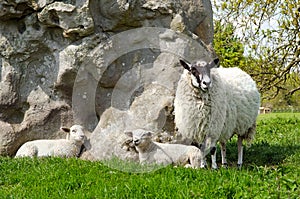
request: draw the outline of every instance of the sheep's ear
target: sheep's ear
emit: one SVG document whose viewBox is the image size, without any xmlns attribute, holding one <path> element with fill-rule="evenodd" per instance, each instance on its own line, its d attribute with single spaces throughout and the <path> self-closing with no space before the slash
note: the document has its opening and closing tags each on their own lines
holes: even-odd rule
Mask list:
<svg viewBox="0 0 300 199">
<path fill-rule="evenodd" d="M 215 58 L 212 62 L 209 63 L 209 67 L 211 68 L 215 67 L 219 67 L 220 62 L 219 58 Z"/>
<path fill-rule="evenodd" d="M 61 127 L 60 129 L 65 132 L 68 133 L 70 132 L 70 128 L 65 127 Z"/>
<path fill-rule="evenodd" d="M 180 62 L 181 64 L 186 70 L 191 71 L 191 64 L 189 64 L 189 63 L 184 61 L 180 59 Z"/>
<path fill-rule="evenodd" d="M 128 131 L 123 132 L 128 136 L 130 137 L 134 137 L 133 136 L 132 132 Z"/>
</svg>

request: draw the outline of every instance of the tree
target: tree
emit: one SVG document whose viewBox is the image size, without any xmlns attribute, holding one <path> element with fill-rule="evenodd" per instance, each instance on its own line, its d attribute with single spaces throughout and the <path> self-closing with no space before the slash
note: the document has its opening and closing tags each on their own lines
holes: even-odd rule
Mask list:
<svg viewBox="0 0 300 199">
<path fill-rule="evenodd" d="M 214 39 L 214 48 L 221 61 L 223 67 L 238 67 L 242 68 L 245 64 L 244 50 L 244 46 L 241 42 L 239 38 L 236 37 L 234 31 L 235 31 L 234 27 L 232 23 L 225 24 L 221 24 L 221 22 L 219 21 L 214 21 L 214 32 L 215 30 Z"/>
<path fill-rule="evenodd" d="M 213 0 L 215 20 L 223 24 L 232 24 L 232 27 L 246 50 L 244 53 L 245 57 L 245 67 L 250 68 L 245 71 L 251 71 L 251 75 L 255 79 L 262 94 L 263 99 L 271 99 L 275 97 L 281 92 L 287 93 L 284 95 L 293 95 L 300 91 L 300 82 L 299 78 L 300 70 L 300 13 L 300 8 L 298 0 L 283 1 L 277 0 L 248 0 L 244 1 L 240 0 L 231 0 L 219 1 Z M 287 82 L 294 82 L 294 87 L 287 86 Z"/>
</svg>

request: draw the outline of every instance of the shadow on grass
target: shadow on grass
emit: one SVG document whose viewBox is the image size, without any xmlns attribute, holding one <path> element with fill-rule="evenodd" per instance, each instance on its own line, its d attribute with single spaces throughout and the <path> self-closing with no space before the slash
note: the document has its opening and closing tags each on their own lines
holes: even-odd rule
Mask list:
<svg viewBox="0 0 300 199">
<path fill-rule="evenodd" d="M 292 156 L 296 154 L 300 154 L 300 143 L 299 145 L 295 145 L 285 146 L 273 144 L 272 145 L 266 142 L 263 142 L 259 143 L 253 143 L 250 147 L 244 146 L 243 164 L 245 167 L 253 165 L 260 166 L 274 166 L 282 164 L 287 158 Z M 233 166 L 236 165 L 237 161 L 237 143 L 235 142 L 229 142 L 227 145 L 227 159 L 229 163 L 229 165 Z M 218 161 L 222 161 L 218 154 Z"/>
</svg>

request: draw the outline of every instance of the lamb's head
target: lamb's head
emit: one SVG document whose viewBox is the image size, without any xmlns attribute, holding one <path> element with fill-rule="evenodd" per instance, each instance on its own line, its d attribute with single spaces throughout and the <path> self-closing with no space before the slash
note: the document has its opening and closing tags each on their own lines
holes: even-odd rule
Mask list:
<svg viewBox="0 0 300 199">
<path fill-rule="evenodd" d="M 71 140 L 72 140 L 78 143 L 83 144 L 85 139 L 84 128 L 80 125 L 74 125 L 70 128 L 65 127 L 61 127 L 61 130 L 69 134 L 67 135 L 66 139 Z"/>
<path fill-rule="evenodd" d="M 151 138 L 152 136 L 152 132 L 147 131 L 143 129 L 135 129 L 137 130 L 130 131 L 126 131 L 125 134 L 132 138 L 132 141 L 135 147 L 139 149 L 146 149 L 148 145 L 152 142 Z"/>
<path fill-rule="evenodd" d="M 210 62 L 208 64 L 208 62 L 201 60 L 195 62 L 191 64 L 185 61 L 181 60 L 180 61 L 181 65 L 187 70 L 188 70 L 190 75 L 191 75 L 191 82 L 194 87 L 202 89 L 203 91 L 207 91 L 210 86 L 212 85 L 210 72 L 211 68 L 215 67 L 219 65 L 219 59 L 217 58 Z"/>
</svg>

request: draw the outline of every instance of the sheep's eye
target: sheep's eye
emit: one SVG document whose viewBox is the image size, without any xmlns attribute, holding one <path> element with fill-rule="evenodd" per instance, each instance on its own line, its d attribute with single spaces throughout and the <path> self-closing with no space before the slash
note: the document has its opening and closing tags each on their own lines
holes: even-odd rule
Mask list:
<svg viewBox="0 0 300 199">
<path fill-rule="evenodd" d="M 191 73 L 195 76 L 199 75 L 199 74 L 198 70 L 194 67 L 191 68 Z"/>
<path fill-rule="evenodd" d="M 72 130 L 72 132 L 76 133 L 76 130 L 74 130 L 76 129 Z"/>
</svg>

